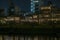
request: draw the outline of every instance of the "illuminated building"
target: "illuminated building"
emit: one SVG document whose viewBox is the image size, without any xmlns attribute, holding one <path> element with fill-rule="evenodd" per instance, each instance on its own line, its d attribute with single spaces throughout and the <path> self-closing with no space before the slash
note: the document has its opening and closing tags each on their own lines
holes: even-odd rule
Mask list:
<svg viewBox="0 0 60 40">
<path fill-rule="evenodd" d="M 39 8 L 41 0 L 31 0 L 31 12 L 34 13 L 39 11 Z"/>
</svg>

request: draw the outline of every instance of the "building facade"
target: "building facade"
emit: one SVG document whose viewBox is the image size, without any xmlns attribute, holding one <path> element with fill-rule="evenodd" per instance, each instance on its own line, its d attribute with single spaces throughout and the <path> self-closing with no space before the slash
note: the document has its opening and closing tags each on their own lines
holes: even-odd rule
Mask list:
<svg viewBox="0 0 60 40">
<path fill-rule="evenodd" d="M 31 12 L 34 13 L 39 11 L 39 7 L 41 4 L 41 0 L 31 0 Z"/>
<path fill-rule="evenodd" d="M 15 10 L 14 3 L 13 4 L 12 0 L 8 0 L 9 4 L 8 2 L 9 6 L 8 11 L 8 15 L 10 16 L 15 14 Z"/>
<path fill-rule="evenodd" d="M 21 11 L 19 7 L 17 6 L 15 6 L 15 14 L 16 16 L 20 16 L 20 12 L 21 14 L 20 10 Z"/>
</svg>

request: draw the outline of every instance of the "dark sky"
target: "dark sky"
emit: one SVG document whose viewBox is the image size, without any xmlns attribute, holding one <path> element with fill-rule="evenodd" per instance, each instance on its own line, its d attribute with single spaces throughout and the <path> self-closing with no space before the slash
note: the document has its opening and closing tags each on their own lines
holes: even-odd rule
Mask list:
<svg viewBox="0 0 60 40">
<path fill-rule="evenodd" d="M 13 0 L 14 4 L 18 6 L 20 7 L 18 8 L 22 8 L 20 9 L 28 12 L 30 11 L 30 0 Z M 0 0 L 0 8 L 8 8 L 8 0 Z M 51 0 L 53 4 L 54 4 L 58 7 L 60 7 L 60 0 Z M 45 0 L 45 2 L 46 2 L 46 1 Z"/>
<path fill-rule="evenodd" d="M 47 1 L 51 1 L 53 5 L 54 4 L 56 7 L 60 7 L 60 0 L 48 0 L 44 3 L 47 3 Z"/>
</svg>

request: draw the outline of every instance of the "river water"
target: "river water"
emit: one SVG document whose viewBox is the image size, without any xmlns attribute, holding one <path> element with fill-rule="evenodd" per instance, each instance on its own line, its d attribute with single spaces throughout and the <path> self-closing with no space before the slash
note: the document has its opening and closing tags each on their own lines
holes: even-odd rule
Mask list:
<svg viewBox="0 0 60 40">
<path fill-rule="evenodd" d="M 34 36 L 25 36 L 27 35 L 23 36 L 17 35 L 18 36 L 13 35 L 15 36 L 5 35 L 1 35 L 0 38 L 0 40 L 60 40 L 60 37 L 54 37 L 50 36 L 52 37 L 48 36 L 36 36 L 38 35 Z"/>
</svg>

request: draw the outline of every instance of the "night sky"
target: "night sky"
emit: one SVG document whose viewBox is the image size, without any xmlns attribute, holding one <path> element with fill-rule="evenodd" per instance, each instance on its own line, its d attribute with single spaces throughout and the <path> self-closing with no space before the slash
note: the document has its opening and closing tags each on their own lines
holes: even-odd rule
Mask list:
<svg viewBox="0 0 60 40">
<path fill-rule="evenodd" d="M 29 12 L 30 10 L 30 0 L 13 0 L 14 4 L 18 6 L 19 6 L 19 7 L 21 10 Z M 8 7 L 8 0 L 0 0 L 0 8 L 4 8 L 7 9 Z M 58 7 L 60 7 L 60 0 L 51 0 L 53 4 L 54 4 Z M 46 0 L 45 2 L 47 2 Z M 26 5 L 25 6 L 25 4 L 26 4 Z"/>
</svg>

